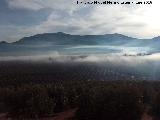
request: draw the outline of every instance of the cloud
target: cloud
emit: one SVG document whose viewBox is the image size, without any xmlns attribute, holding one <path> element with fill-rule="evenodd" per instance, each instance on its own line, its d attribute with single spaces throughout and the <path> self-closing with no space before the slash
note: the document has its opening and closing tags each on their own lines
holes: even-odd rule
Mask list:
<svg viewBox="0 0 160 120">
<path fill-rule="evenodd" d="M 53 52 L 45 55 L 23 56 L 10 56 L 0 57 L 0 61 L 17 60 L 32 61 L 30 60 L 38 61 L 55 62 L 65 62 L 69 63 L 78 62 L 82 62 L 101 63 L 108 63 L 116 65 L 120 65 L 120 64 L 124 66 L 124 65 L 129 66 L 140 65 L 146 62 L 146 63 L 151 62 L 159 62 L 160 58 L 160 53 L 158 53 L 146 56 L 124 56 L 118 55 L 100 54 L 92 54 L 84 56 L 80 55 L 67 55 L 61 54 L 55 51 Z"/>
<path fill-rule="evenodd" d="M 44 0 L 46 1 L 42 0 L 7 0 L 8 3 L 11 8 L 23 9 L 32 10 L 50 9 L 57 10 L 66 10 L 71 11 L 75 9 L 75 4 L 76 4 L 75 0 L 56 0 L 58 1 L 52 0 Z"/>
<path fill-rule="evenodd" d="M 128 7 L 120 6 L 107 6 L 109 7 L 103 6 L 95 6 L 93 7 L 89 7 L 78 9 L 73 13 L 71 14 L 65 13 L 65 11 L 61 12 L 57 11 L 53 11 L 47 19 L 47 20 L 38 25 L 34 26 L 27 31 L 34 31 L 35 33 L 52 32 L 60 31 L 69 33 L 74 34 L 97 34 L 116 33 L 120 33 L 132 36 L 141 37 L 148 37 L 152 35 L 148 33 L 148 25 L 153 24 L 145 20 L 145 16 L 141 16 L 146 14 L 144 13 L 140 13 L 141 10 L 138 6 L 136 9 L 132 9 Z M 84 10 L 82 9 L 86 9 L 87 13 L 88 14 L 79 14 Z M 137 27 L 138 29 L 140 31 L 137 31 Z"/>
<path fill-rule="evenodd" d="M 73 34 L 100 34 L 115 33 L 119 33 L 133 37 L 144 38 L 150 38 L 154 36 L 160 35 L 160 22 L 159 24 L 160 18 L 160 14 L 156 14 L 160 9 L 159 7 L 160 3 L 158 0 L 152 0 L 154 5 L 76 5 L 75 0 L 7 0 L 9 7 L 13 9 L 23 9 L 33 11 L 37 11 L 45 9 L 50 9 L 51 11 L 49 16 L 43 21 L 38 24 L 33 24 L 35 25 L 25 27 L 23 26 L 15 26 L 15 30 L 21 31 L 20 35 L 14 31 L 13 32 L 14 36 L 18 35 L 17 40 L 21 37 L 26 36 L 32 35 L 40 33 L 55 32 L 59 32 L 59 31 L 68 33 Z M 117 0 L 122 1 L 124 0 Z"/>
<path fill-rule="evenodd" d="M 29 33 L 27 33 L 23 30 L 28 29 L 26 27 L 13 25 L 0 25 L 0 37 L 1 35 L 0 41 L 14 42 L 15 41 L 27 35 L 32 35 Z"/>
<path fill-rule="evenodd" d="M 14 8 L 23 9 L 35 10 L 39 10 L 43 8 L 43 6 L 42 6 L 35 1 L 37 0 L 7 0 L 8 3 L 10 7 Z"/>
</svg>

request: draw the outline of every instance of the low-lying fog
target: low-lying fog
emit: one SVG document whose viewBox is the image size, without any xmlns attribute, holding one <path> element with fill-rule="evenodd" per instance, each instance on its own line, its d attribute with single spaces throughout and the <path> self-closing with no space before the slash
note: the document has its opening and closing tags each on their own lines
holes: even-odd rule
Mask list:
<svg viewBox="0 0 160 120">
<path fill-rule="evenodd" d="M 28 55 L 22 56 L 0 56 L 0 61 L 20 60 L 26 60 L 35 61 L 33 60 L 40 61 L 49 62 L 53 61 L 62 62 L 96 62 L 94 63 L 103 62 L 112 62 L 116 64 L 119 64 L 125 62 L 126 64 L 126 62 L 130 64 L 139 64 L 150 61 L 151 62 L 160 62 L 160 53 L 150 54 L 117 54 L 94 54 L 76 55 L 71 55 L 61 54 L 57 52 L 48 53 L 50 54 L 42 55 L 32 55 L 26 56 Z"/>
<path fill-rule="evenodd" d="M 128 72 L 134 75 L 139 75 L 142 77 L 149 77 L 146 79 L 159 80 L 160 78 L 160 53 L 148 55 L 139 55 L 141 56 L 133 55 L 127 55 L 103 54 L 99 54 L 81 55 L 64 55 L 57 53 L 59 52 L 55 52 L 53 53 L 48 54 L 50 55 L 46 55 L 28 56 L 18 56 L 14 57 L 12 56 L 4 57 L 0 57 L 0 60 L 3 61 L 21 61 L 34 62 L 32 63 L 39 62 L 53 64 L 58 62 L 59 63 L 68 64 L 66 65 L 77 64 L 82 64 L 89 63 L 93 65 L 97 65 L 101 67 L 105 67 L 114 68 L 114 70 L 123 71 Z"/>
</svg>

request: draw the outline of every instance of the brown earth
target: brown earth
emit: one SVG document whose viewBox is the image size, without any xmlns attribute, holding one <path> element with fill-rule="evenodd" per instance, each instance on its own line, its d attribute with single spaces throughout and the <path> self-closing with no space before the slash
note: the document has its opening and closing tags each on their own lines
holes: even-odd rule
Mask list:
<svg viewBox="0 0 160 120">
<path fill-rule="evenodd" d="M 77 109 L 72 109 L 67 111 L 59 113 L 58 113 L 53 117 L 43 118 L 37 120 L 73 120 L 75 113 Z M 13 120 L 11 118 L 7 118 L 6 115 L 6 113 L 1 113 L 0 116 L 0 120 Z M 29 119 L 32 120 L 34 119 Z"/>
<path fill-rule="evenodd" d="M 142 119 L 140 120 L 153 120 L 153 117 L 145 113 L 142 115 Z"/>
<path fill-rule="evenodd" d="M 67 111 L 59 113 L 57 113 L 54 117 L 42 118 L 38 120 L 73 120 L 74 118 L 75 113 L 77 109 L 72 109 Z M 145 113 L 142 115 L 142 119 L 140 120 L 153 120 L 153 117 Z M 10 118 L 6 118 L 6 114 L 5 113 L 1 113 L 0 116 L 0 120 L 13 120 Z"/>
</svg>

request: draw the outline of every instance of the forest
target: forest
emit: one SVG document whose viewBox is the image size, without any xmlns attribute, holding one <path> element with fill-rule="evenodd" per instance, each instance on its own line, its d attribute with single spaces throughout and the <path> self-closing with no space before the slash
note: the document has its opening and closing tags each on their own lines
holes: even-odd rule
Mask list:
<svg viewBox="0 0 160 120">
<path fill-rule="evenodd" d="M 83 73 L 87 73 L 90 77 L 92 72 L 88 70 L 91 70 L 84 67 L 85 71 L 80 69 L 80 72 L 77 74 L 76 67 L 70 68 L 61 63 L 54 64 L 54 68 L 51 64 L 45 63 L 41 63 L 19 62 L 4 62 L 0 66 L 0 113 L 7 113 L 7 116 L 16 120 L 29 119 L 37 119 L 45 117 L 53 116 L 57 113 L 72 109 L 76 109 L 75 115 L 73 120 L 135 120 L 141 120 L 142 115 L 145 113 L 151 116 L 156 120 L 160 119 L 160 81 L 139 80 L 135 80 L 139 77 L 127 77 L 131 74 L 127 73 L 125 78 L 124 74 L 121 78 L 122 71 L 117 72 L 117 71 L 106 70 L 106 80 L 99 80 L 99 74 L 96 74 L 98 77 L 89 78 Z M 59 71 L 63 73 L 60 74 Z"/>
</svg>

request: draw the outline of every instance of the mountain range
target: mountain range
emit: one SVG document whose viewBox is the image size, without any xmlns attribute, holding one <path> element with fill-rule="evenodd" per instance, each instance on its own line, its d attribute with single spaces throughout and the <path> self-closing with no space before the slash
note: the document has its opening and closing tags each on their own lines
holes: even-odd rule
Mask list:
<svg viewBox="0 0 160 120">
<path fill-rule="evenodd" d="M 54 52 L 58 52 L 64 54 L 84 54 L 89 53 L 87 54 L 96 53 L 111 53 L 130 52 L 136 52 L 140 53 L 143 52 L 156 53 L 160 51 L 160 46 L 159 48 L 160 42 L 160 36 L 150 39 L 141 39 L 129 37 L 121 34 L 115 33 L 115 34 L 95 35 L 72 35 L 60 32 L 56 33 L 50 33 L 38 34 L 33 36 L 27 37 L 25 37 L 15 42 L 9 43 L 8 43 L 4 41 L 0 42 L 0 56 L 7 56 L 22 55 L 43 54 Z"/>
</svg>

